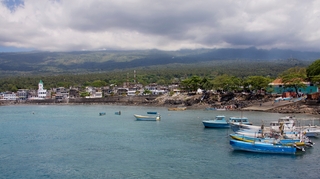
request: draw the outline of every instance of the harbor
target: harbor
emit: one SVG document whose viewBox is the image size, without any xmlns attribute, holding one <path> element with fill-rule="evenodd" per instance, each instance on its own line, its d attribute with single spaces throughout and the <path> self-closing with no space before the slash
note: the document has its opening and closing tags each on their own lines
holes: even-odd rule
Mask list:
<svg viewBox="0 0 320 179">
<path fill-rule="evenodd" d="M 204 127 L 201 121 L 220 115 L 228 117 L 235 116 L 244 116 L 255 125 L 261 125 L 263 120 L 266 124 L 286 115 L 282 114 L 253 111 L 211 111 L 200 110 L 168 111 L 166 107 L 125 106 L 109 105 L 18 105 L 12 106 L 1 106 L 0 129 L 0 172 L 4 178 L 154 178 L 225 178 L 236 179 L 240 176 L 256 178 L 296 178 L 304 177 L 311 178 L 319 178 L 317 160 L 320 156 L 319 138 L 313 138 L 314 146 L 305 151 L 293 155 L 271 154 L 249 152 L 234 150 L 230 144 L 230 135 L 234 132 L 230 129 L 213 129 Z M 148 122 L 136 121 L 134 114 L 146 114 L 150 111 L 155 111 L 161 115 L 161 120 Z M 314 118 L 317 116 L 306 114 L 296 114 L 295 118 Z M 115 111 L 121 111 L 121 115 L 115 115 Z M 99 116 L 99 112 L 105 112 L 104 116 Z M 240 167 L 242 170 L 233 170 Z M 317 120 L 314 125 L 319 125 Z"/>
</svg>

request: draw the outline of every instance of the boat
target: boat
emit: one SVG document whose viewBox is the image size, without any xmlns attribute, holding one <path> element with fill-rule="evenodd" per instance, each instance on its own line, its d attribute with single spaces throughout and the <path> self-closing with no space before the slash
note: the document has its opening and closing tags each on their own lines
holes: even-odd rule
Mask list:
<svg viewBox="0 0 320 179">
<path fill-rule="evenodd" d="M 159 121 L 161 119 L 160 115 L 148 116 L 142 115 L 134 114 L 134 118 L 135 117 L 137 121 Z"/>
<path fill-rule="evenodd" d="M 226 117 L 222 115 L 218 115 L 220 116 L 216 116 L 213 120 L 205 120 L 203 121 L 203 125 L 207 128 L 229 128 L 230 126 L 230 124 L 237 123 L 251 124 L 246 117 L 231 117 L 227 120 L 226 121 Z"/>
<path fill-rule="evenodd" d="M 100 112 L 99 115 L 100 116 L 106 115 L 106 113 L 104 112 Z"/>
<path fill-rule="evenodd" d="M 304 151 L 304 149 L 303 147 L 299 147 L 295 145 L 282 145 L 270 143 L 258 142 L 249 142 L 237 140 L 230 139 L 230 145 L 232 146 L 234 150 L 239 150 L 253 152 L 264 153 L 283 154 L 295 154 L 297 151 L 297 149 Z"/>
<path fill-rule="evenodd" d="M 302 141 L 299 139 L 282 139 L 270 138 L 268 137 L 264 138 L 252 137 L 239 134 L 235 133 L 233 134 L 229 134 L 229 136 L 233 139 L 248 142 L 259 142 L 270 143 L 277 144 L 288 145 L 292 145 L 294 144 L 298 146 L 306 146 L 306 143 Z"/>
<path fill-rule="evenodd" d="M 151 112 L 147 112 L 147 114 L 157 114 L 157 112 L 149 111 Z"/>
<path fill-rule="evenodd" d="M 175 107 L 171 108 L 168 108 L 168 111 L 183 111 L 187 109 L 187 107 Z"/>
<path fill-rule="evenodd" d="M 230 126 L 230 125 L 226 119 L 225 119 L 226 117 L 222 115 L 218 115 L 220 116 L 216 116 L 213 120 L 205 120 L 203 121 L 203 125 L 207 128 L 229 128 Z"/>
<path fill-rule="evenodd" d="M 223 111 L 227 109 L 225 108 L 219 108 L 211 107 L 207 107 L 209 108 L 205 108 L 205 110 L 216 110 Z"/>
<path fill-rule="evenodd" d="M 117 111 L 119 112 L 115 112 L 115 115 L 121 115 L 121 111 Z"/>
</svg>

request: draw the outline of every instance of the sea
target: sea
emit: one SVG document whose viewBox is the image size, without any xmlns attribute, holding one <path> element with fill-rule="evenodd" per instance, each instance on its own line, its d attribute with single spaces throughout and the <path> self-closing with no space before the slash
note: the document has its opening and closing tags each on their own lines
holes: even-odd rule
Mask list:
<svg viewBox="0 0 320 179">
<path fill-rule="evenodd" d="M 229 145 L 231 129 L 212 129 L 204 128 L 202 120 L 211 119 L 218 115 L 233 116 L 245 116 L 255 125 L 267 124 L 289 114 L 241 111 L 206 111 L 201 109 L 181 111 L 169 111 L 164 107 L 101 105 L 14 105 L 10 106 L 0 106 L 0 179 L 67 179 L 71 178 L 80 179 L 166 179 L 170 178 L 187 179 L 229 179 L 250 178 L 254 179 L 295 178 L 320 179 L 320 138 L 311 138 L 315 145 L 304 152 L 300 152 L 294 155 L 282 154 L 268 154 L 236 151 Z M 144 115 L 152 111 L 161 114 L 161 121 L 136 121 L 133 115 L 138 114 Z M 295 118 L 317 118 L 317 116 L 302 114 L 295 114 Z M 106 115 L 99 116 L 99 112 L 105 112 Z M 115 115 L 117 111 L 121 111 L 121 115 Z M 320 120 L 313 121 L 318 125 Z"/>
</svg>

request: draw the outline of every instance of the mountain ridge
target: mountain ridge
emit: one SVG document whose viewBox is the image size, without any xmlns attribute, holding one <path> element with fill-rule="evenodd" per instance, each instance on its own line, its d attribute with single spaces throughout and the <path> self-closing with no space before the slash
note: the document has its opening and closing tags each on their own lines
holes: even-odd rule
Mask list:
<svg viewBox="0 0 320 179">
<path fill-rule="evenodd" d="M 109 71 L 116 69 L 123 69 L 143 67 L 162 65 L 179 64 L 195 64 L 221 60 L 235 60 L 258 61 L 268 61 L 292 59 L 296 59 L 300 61 L 313 61 L 320 58 L 320 52 L 308 52 L 289 50 L 273 49 L 267 50 L 251 47 L 244 49 L 198 49 L 192 50 L 184 49 L 176 51 L 163 51 L 154 49 L 150 50 L 137 50 L 119 51 L 115 50 L 97 51 L 84 51 L 62 52 L 12 52 L 0 53 L 0 72 L 16 71 L 19 72 L 44 72 L 53 73 L 57 72 L 96 71 L 96 70 Z"/>
</svg>

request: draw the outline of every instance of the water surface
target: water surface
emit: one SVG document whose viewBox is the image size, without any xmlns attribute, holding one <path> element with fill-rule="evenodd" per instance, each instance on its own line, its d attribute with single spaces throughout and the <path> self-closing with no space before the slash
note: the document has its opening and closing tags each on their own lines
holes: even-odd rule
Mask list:
<svg viewBox="0 0 320 179">
<path fill-rule="evenodd" d="M 21 106 L 0 106 L 0 178 L 92 178 L 211 178 L 226 178 L 230 179 L 245 178 L 320 178 L 319 165 L 320 152 L 319 139 L 312 139 L 317 144 L 305 152 L 294 155 L 284 155 L 264 154 L 236 151 L 230 147 L 228 134 L 232 132 L 228 129 L 207 129 L 203 127 L 202 120 L 212 118 L 217 115 L 234 116 L 245 116 L 256 125 L 276 120 L 285 115 L 276 113 L 225 111 L 205 111 L 201 110 L 169 111 L 165 108 L 101 105 L 31 105 Z M 147 111 L 158 111 L 161 115 L 161 121 L 136 121 L 132 114 L 146 114 Z M 315 117 L 301 114 L 295 116 L 299 118 Z M 99 112 L 106 112 L 106 116 L 99 116 Z M 116 111 L 121 111 L 121 115 L 114 115 Z"/>
</svg>

